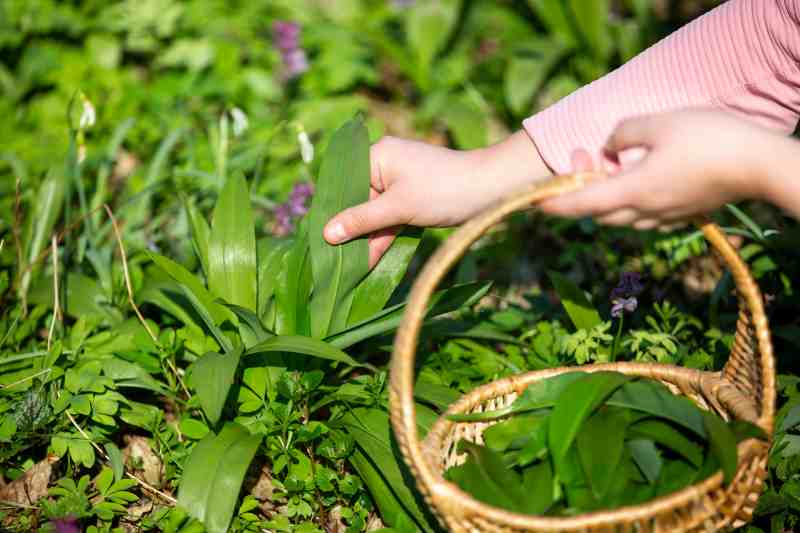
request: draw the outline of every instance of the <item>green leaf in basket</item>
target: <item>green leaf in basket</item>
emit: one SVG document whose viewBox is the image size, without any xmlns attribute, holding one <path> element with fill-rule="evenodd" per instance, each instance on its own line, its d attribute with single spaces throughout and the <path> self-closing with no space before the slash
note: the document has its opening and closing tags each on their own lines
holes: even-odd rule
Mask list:
<svg viewBox="0 0 800 533">
<path fill-rule="evenodd" d="M 516 450 L 524 448 L 528 442 L 538 433 L 543 433 L 541 426 L 546 425 L 546 417 L 539 415 L 523 415 L 513 417 L 495 424 L 486 429 L 483 433 L 484 442 L 487 447 L 497 452 L 502 452 L 508 450 Z"/>
<path fill-rule="evenodd" d="M 663 384 L 649 380 L 638 380 L 626 384 L 613 394 L 609 399 L 607 403 L 614 406 L 628 408 L 648 413 L 656 417 L 667 419 L 692 431 L 699 436 L 706 439 L 706 432 L 701 411 L 687 398 L 672 394 Z"/>
<path fill-rule="evenodd" d="M 627 446 L 632 456 L 634 461 L 647 479 L 650 484 L 655 483 L 658 478 L 663 465 L 663 461 L 657 448 L 652 440 L 640 439 L 635 439 L 627 442 Z"/>
<path fill-rule="evenodd" d="M 596 498 L 600 499 L 604 498 L 609 489 L 617 471 L 623 455 L 626 429 L 629 421 L 627 411 L 615 408 L 604 407 L 599 409 L 591 416 L 585 422 L 577 435 L 576 441 L 578 453 L 583 469 L 593 493 Z"/>
<path fill-rule="evenodd" d="M 529 501 L 527 505 L 527 512 L 531 514 L 541 514 L 546 512 L 553 504 L 555 499 L 553 474 L 552 467 L 549 461 L 543 461 L 529 468 L 524 471 L 522 481 L 524 492 L 528 495 Z"/>
<path fill-rule="evenodd" d="M 550 408 L 554 406 L 558 397 L 565 388 L 577 380 L 588 375 L 583 372 L 568 372 L 535 382 L 528 386 L 522 394 L 510 406 L 489 412 L 452 415 L 447 416 L 450 420 L 458 422 L 465 422 L 486 421 L 510 415 L 546 408 Z"/>
<path fill-rule="evenodd" d="M 721 419 L 718 415 L 706 411 L 702 411 L 702 415 L 704 423 L 708 436 L 711 453 L 717 460 L 722 469 L 724 477 L 724 483 L 727 484 L 732 480 L 736 472 L 738 460 L 737 449 L 737 440 L 735 434 L 725 421 Z"/>
<path fill-rule="evenodd" d="M 636 438 L 650 439 L 657 443 L 670 449 L 679 454 L 696 467 L 700 467 L 703 460 L 703 451 L 701 447 L 693 442 L 676 429 L 671 425 L 660 420 L 652 419 L 646 419 L 631 426 L 630 431 L 630 435 Z"/>
<path fill-rule="evenodd" d="M 574 326 L 579 330 L 590 330 L 602 322 L 600 315 L 581 289 L 569 279 L 556 272 L 548 272 L 548 275 L 560 299 L 563 306 Z"/>
<path fill-rule="evenodd" d="M 483 446 L 461 440 L 458 445 L 459 452 L 468 454 L 468 459 L 462 466 L 448 471 L 448 477 L 466 491 L 483 501 L 492 505 L 517 512 L 528 512 L 531 503 L 521 483 L 520 476 L 514 471 L 506 467 L 501 455 Z"/>
<path fill-rule="evenodd" d="M 549 425 L 548 442 L 550 451 L 557 469 L 567 453 L 584 421 L 596 408 L 618 389 L 634 377 L 619 373 L 603 371 L 592 373 L 577 380 L 566 387 L 559 396 L 553 409 Z"/>
</svg>

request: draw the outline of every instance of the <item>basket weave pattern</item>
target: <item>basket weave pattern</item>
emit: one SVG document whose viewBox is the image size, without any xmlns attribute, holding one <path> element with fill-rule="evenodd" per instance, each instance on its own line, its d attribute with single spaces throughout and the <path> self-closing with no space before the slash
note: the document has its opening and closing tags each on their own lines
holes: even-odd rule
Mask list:
<svg viewBox="0 0 800 533">
<path fill-rule="evenodd" d="M 421 443 L 417 430 L 413 395 L 415 354 L 421 325 L 429 299 L 437 285 L 466 250 L 492 226 L 511 213 L 547 198 L 580 189 L 591 174 L 573 174 L 558 177 L 533 185 L 489 209 L 457 230 L 431 257 L 414 284 L 402 323 L 396 336 L 391 371 L 390 399 L 392 424 L 402 456 L 409 467 L 426 502 L 442 525 L 452 532 L 614 532 L 641 531 L 645 532 L 718 531 L 740 526 L 750 520 L 765 479 L 769 443 L 751 438 L 738 445 L 739 464 L 736 475 L 728 486 L 723 486 L 721 472 L 679 491 L 639 505 L 569 517 L 554 517 L 523 515 L 491 506 L 477 500 L 443 478 L 444 470 L 465 460 L 456 451 L 456 443 L 461 439 L 482 443 L 482 432 L 494 422 L 458 423 L 447 420 L 446 415 L 490 411 L 509 405 L 530 383 L 576 369 L 565 367 L 532 372 L 495 381 L 474 390 L 449 407 L 444 416 L 440 417 Z M 658 380 L 668 386 L 673 393 L 686 396 L 702 408 L 714 411 L 726 419 L 742 419 L 758 425 L 770 436 L 773 430 L 775 395 L 775 377 L 772 347 L 761 294 L 747 267 L 718 227 L 701 220 L 699 225 L 718 259 L 730 271 L 737 290 L 740 312 L 729 359 L 721 372 L 705 372 L 668 365 L 637 363 L 613 363 L 582 366 L 583 371 L 611 370 Z"/>
</svg>

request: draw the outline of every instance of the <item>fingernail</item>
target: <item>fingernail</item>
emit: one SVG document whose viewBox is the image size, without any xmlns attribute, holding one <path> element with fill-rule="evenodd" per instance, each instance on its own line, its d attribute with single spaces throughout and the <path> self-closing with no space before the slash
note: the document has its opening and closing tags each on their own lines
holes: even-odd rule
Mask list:
<svg viewBox="0 0 800 533">
<path fill-rule="evenodd" d="M 338 222 L 334 222 L 326 227 L 325 235 L 327 240 L 332 243 L 336 244 L 340 243 L 346 239 L 345 229 L 342 224 Z"/>
</svg>

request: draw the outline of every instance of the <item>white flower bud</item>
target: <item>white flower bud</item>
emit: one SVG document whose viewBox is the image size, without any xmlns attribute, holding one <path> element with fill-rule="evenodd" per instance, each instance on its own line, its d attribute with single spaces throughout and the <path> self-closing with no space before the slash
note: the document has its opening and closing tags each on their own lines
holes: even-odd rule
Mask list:
<svg viewBox="0 0 800 533">
<path fill-rule="evenodd" d="M 237 107 L 233 107 L 229 112 L 231 117 L 233 121 L 233 133 L 235 137 L 239 137 L 248 129 L 249 125 L 248 117 L 241 109 Z"/>
<path fill-rule="evenodd" d="M 314 147 L 310 140 L 308 135 L 305 130 L 300 130 L 298 133 L 298 140 L 300 147 L 302 161 L 306 164 L 310 164 L 314 157 Z"/>
<path fill-rule="evenodd" d="M 79 129 L 84 130 L 89 128 L 93 126 L 96 122 L 96 111 L 94 107 L 90 101 L 84 96 L 82 97 L 83 110 L 79 122 Z"/>
</svg>

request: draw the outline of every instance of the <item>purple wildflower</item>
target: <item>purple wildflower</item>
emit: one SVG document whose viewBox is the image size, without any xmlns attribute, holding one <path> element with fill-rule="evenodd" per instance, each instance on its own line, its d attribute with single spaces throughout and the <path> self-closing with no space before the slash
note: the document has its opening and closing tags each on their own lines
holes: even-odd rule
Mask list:
<svg viewBox="0 0 800 533">
<path fill-rule="evenodd" d="M 80 533 L 80 528 L 77 519 L 73 517 L 66 517 L 50 520 L 55 529 L 55 533 Z"/>
<path fill-rule="evenodd" d="M 617 286 L 611 291 L 611 300 L 630 297 L 639 295 L 644 290 L 644 286 L 642 282 L 642 277 L 640 273 L 636 272 L 623 272 L 620 277 L 620 280 Z"/>
<path fill-rule="evenodd" d="M 290 193 L 289 198 L 286 202 L 277 206 L 274 211 L 275 217 L 275 227 L 272 232 L 278 236 L 285 236 L 292 232 L 293 226 L 293 219 L 301 217 L 307 213 L 309 208 L 308 201 L 314 193 L 313 184 L 306 182 L 300 182 L 295 185 Z"/>
<path fill-rule="evenodd" d="M 611 317 L 618 318 L 625 312 L 631 313 L 635 311 L 638 305 L 638 302 L 637 298 L 632 296 L 627 298 L 617 298 L 612 300 Z"/>
<path fill-rule="evenodd" d="M 636 272 L 622 272 L 619 283 L 611 292 L 611 299 L 612 303 L 611 316 L 618 319 L 625 312 L 631 313 L 635 311 L 638 305 L 638 301 L 636 297 L 644 290 L 641 273 Z"/>
<path fill-rule="evenodd" d="M 273 24 L 273 42 L 275 47 L 280 51 L 284 68 L 284 77 L 286 80 L 295 78 L 308 70 L 309 66 L 306 52 L 300 46 L 299 40 L 300 32 L 300 24 L 290 21 L 275 21 Z"/>
<path fill-rule="evenodd" d="M 392 0 L 392 4 L 395 8 L 400 9 L 404 9 L 412 7 L 415 2 L 415 0 Z"/>
</svg>

